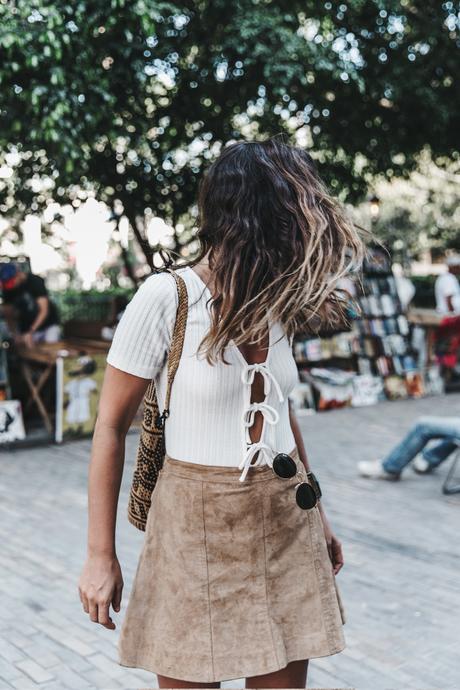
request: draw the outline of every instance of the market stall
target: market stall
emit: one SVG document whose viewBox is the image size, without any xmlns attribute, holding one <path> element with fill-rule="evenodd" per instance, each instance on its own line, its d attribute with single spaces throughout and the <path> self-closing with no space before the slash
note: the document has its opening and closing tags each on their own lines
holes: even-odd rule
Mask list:
<svg viewBox="0 0 460 690">
<path fill-rule="evenodd" d="M 418 352 L 414 349 L 408 314 L 400 298 L 397 282 L 392 270 L 389 254 L 380 247 L 370 251 L 361 274 L 353 283 L 349 325 L 333 333 L 321 333 L 317 336 L 299 334 L 294 341 L 294 353 L 299 369 L 299 385 L 293 396 L 293 401 L 299 412 L 312 412 L 352 405 L 357 406 L 373 404 L 383 399 L 415 398 L 425 394 L 435 392 L 425 376 L 425 369 L 418 360 Z"/>
<path fill-rule="evenodd" d="M 427 381 L 434 376 L 434 372 L 438 371 L 438 375 L 444 386 L 449 387 L 459 375 L 460 371 L 459 357 L 460 353 L 460 315 L 456 314 L 450 315 L 441 314 L 433 309 L 413 308 L 408 311 L 408 319 L 413 328 L 413 339 L 418 355 L 418 365 L 425 375 Z"/>
<path fill-rule="evenodd" d="M 6 399 L 0 404 L 9 409 L 14 406 L 15 415 L 18 432 L 14 435 L 10 433 L 2 435 L 0 426 L 0 442 L 8 443 L 27 440 L 29 428 L 33 429 L 33 436 L 37 439 L 59 442 L 72 437 L 81 437 L 92 433 L 97 413 L 97 403 L 104 373 L 107 352 L 110 346 L 109 342 L 80 338 L 62 340 L 52 344 L 35 344 L 31 349 L 24 346 L 12 346 L 10 350 L 15 362 L 14 370 L 16 378 L 21 380 L 13 381 L 13 388 L 20 391 L 20 399 Z"/>
</svg>

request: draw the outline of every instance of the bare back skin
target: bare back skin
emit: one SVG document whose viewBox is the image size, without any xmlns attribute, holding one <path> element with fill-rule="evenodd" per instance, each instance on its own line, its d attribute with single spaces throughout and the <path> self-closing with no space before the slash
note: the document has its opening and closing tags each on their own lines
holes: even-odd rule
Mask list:
<svg viewBox="0 0 460 690">
<path fill-rule="evenodd" d="M 257 363 L 263 363 L 266 359 L 268 350 L 269 338 L 267 333 L 263 343 L 257 344 L 243 344 L 238 348 L 246 362 L 250 364 Z M 251 389 L 251 402 L 262 402 L 264 399 L 264 383 L 262 374 L 256 371 Z M 254 417 L 254 423 L 249 429 L 250 438 L 253 443 L 259 441 L 262 432 L 263 420 L 263 416 L 258 410 Z M 209 272 L 200 267 L 193 269 L 199 276 L 204 283 L 208 285 L 213 295 L 213 287 Z"/>
</svg>

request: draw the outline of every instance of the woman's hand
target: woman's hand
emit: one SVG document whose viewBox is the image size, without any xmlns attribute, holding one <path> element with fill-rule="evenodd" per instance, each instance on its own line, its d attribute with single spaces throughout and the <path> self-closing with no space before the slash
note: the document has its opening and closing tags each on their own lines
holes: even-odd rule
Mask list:
<svg viewBox="0 0 460 690">
<path fill-rule="evenodd" d="M 341 542 L 340 542 L 332 531 L 328 520 L 320 502 L 319 504 L 319 508 L 323 524 L 329 556 L 333 567 L 334 576 L 335 574 L 336 576 L 343 566 L 344 565 L 344 561 Z"/>
<path fill-rule="evenodd" d="M 85 612 L 89 614 L 91 621 L 98 623 L 109 629 L 116 629 L 115 624 L 109 614 L 109 608 L 111 604 L 115 612 L 119 612 L 121 603 L 123 585 L 124 585 L 120 566 L 116 556 L 88 556 L 83 568 L 78 585 L 79 595 Z"/>
<path fill-rule="evenodd" d="M 344 564 L 341 544 L 332 531 L 322 506 L 321 501 L 318 501 L 318 507 L 322 519 L 329 555 L 333 568 L 334 576 L 338 573 Z M 289 414 L 291 427 L 295 440 L 300 460 L 305 468 L 306 472 L 310 471 L 310 467 L 308 461 L 302 434 L 294 409 L 289 400 Z"/>
<path fill-rule="evenodd" d="M 110 604 L 117 613 L 120 609 L 123 581 L 120 567 L 116 554 L 116 543 L 115 534 L 118 499 L 123 471 L 124 460 L 125 438 L 129 427 L 149 383 L 148 379 L 140 378 L 121 371 L 107 363 L 93 439 L 88 481 L 88 539 L 87 558 L 81 574 L 78 587 L 83 608 L 92 621 L 112 630 L 116 627 L 109 615 Z"/>
</svg>

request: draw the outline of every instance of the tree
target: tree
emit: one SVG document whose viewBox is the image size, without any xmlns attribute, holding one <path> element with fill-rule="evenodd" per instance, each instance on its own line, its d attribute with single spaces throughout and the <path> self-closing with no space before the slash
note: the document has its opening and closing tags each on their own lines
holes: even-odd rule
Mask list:
<svg viewBox="0 0 460 690">
<path fill-rule="evenodd" d="M 94 194 L 116 213 L 126 215 L 150 266 L 157 247 L 149 244 L 147 230 L 150 216 L 161 215 L 177 229 L 172 244 L 177 251 L 192 240 L 197 182 L 205 166 L 219 151 L 224 141 L 242 138 L 262 138 L 282 132 L 311 149 L 332 189 L 351 201 L 361 197 L 375 173 L 388 177 L 409 174 L 421 149 L 428 145 L 435 156 L 456 156 L 459 149 L 459 92 L 454 86 L 459 50 L 459 22 L 453 2 L 353 0 L 320 4 L 309 0 L 185 0 L 181 2 L 149 2 L 142 0 L 112 0 L 99 4 L 85 0 L 59 3 L 42 0 L 0 3 L 0 90 L 0 140 L 4 175 L 0 182 L 0 212 L 17 222 L 28 212 L 39 212 L 52 200 L 78 205 L 86 194 Z"/>
<path fill-rule="evenodd" d="M 417 169 L 406 179 L 397 179 L 390 181 L 381 180 L 376 182 L 374 189 L 380 201 L 378 218 L 374 224 L 373 230 L 376 236 L 392 249 L 395 256 L 408 264 L 422 253 L 429 251 L 443 253 L 449 249 L 460 251 L 460 209 L 458 203 L 460 184 L 460 162 L 446 163 L 441 168 L 433 162 L 428 154 L 424 153 L 420 157 Z M 355 208 L 356 221 L 363 225 L 369 225 L 369 203 L 362 203 Z"/>
</svg>

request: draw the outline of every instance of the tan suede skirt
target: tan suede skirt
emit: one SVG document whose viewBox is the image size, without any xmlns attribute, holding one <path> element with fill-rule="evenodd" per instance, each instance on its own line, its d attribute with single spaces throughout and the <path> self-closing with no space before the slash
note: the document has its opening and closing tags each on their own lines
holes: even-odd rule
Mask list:
<svg viewBox="0 0 460 690">
<path fill-rule="evenodd" d="M 118 648 L 120 665 L 139 668 L 176 679 L 200 682 L 222 681 L 259 675 L 282 669 L 291 661 L 333 655 L 345 647 L 342 626 L 345 621 L 341 602 L 329 558 L 319 509 L 301 510 L 294 499 L 297 479 L 281 480 L 266 465 L 251 467 L 244 482 L 238 481 L 241 471 L 236 467 L 218 467 L 186 462 L 166 456 L 152 497 L 143 546 L 119 637 Z M 304 472 L 304 467 L 295 451 L 292 456 Z"/>
</svg>

